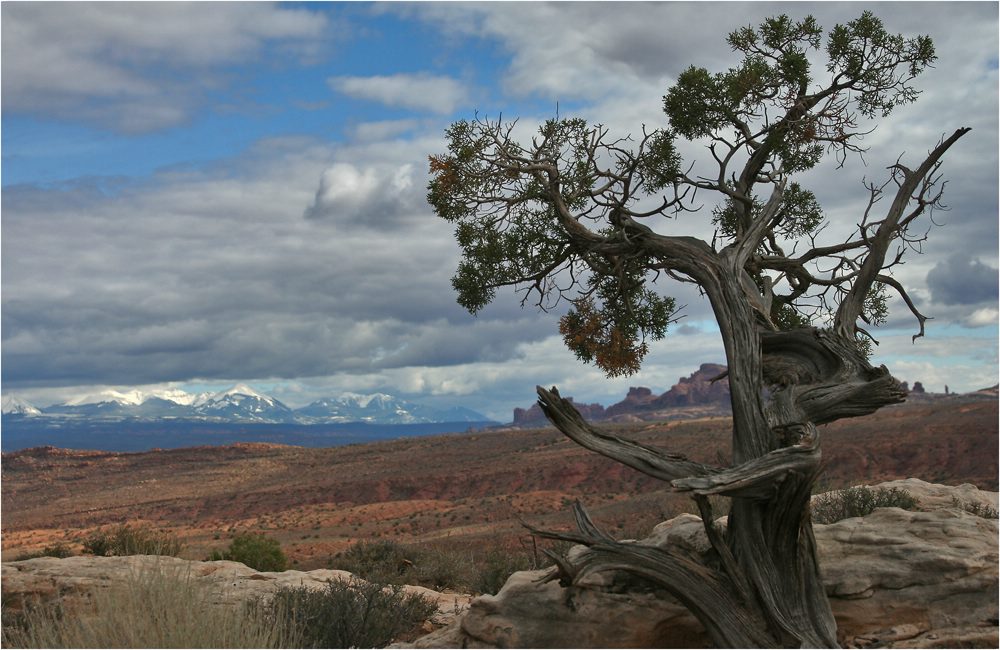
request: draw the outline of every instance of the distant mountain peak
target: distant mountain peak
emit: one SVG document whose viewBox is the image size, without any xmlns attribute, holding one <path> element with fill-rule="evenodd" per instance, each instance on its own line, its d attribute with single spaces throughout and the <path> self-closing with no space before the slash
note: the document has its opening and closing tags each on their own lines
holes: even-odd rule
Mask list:
<svg viewBox="0 0 1000 650">
<path fill-rule="evenodd" d="M 95 393 L 90 393 L 73 398 L 64 402 L 64 406 L 79 406 L 91 404 L 110 403 L 133 406 L 141 404 L 146 399 L 146 395 L 141 391 L 137 389 L 132 389 L 124 391 L 119 391 L 112 389 L 108 389 Z"/>
<path fill-rule="evenodd" d="M 69 417 L 78 419 L 95 418 L 105 422 L 135 419 L 143 421 L 180 420 L 215 422 L 329 424 L 356 422 L 371 424 L 422 424 L 446 422 L 484 422 L 489 419 L 478 413 L 459 407 L 441 409 L 407 401 L 385 393 L 343 393 L 340 397 L 320 399 L 307 406 L 293 410 L 277 399 L 241 382 L 223 391 L 212 393 L 191 394 L 177 388 L 142 390 L 135 388 L 110 389 L 79 396 L 64 403 L 37 409 L 30 405 L 16 405 L 13 396 L 4 399 L 4 413 L 11 415 L 41 415 L 55 419 Z"/>
<path fill-rule="evenodd" d="M 15 396 L 8 395 L 3 397 L 0 401 L 0 412 L 5 414 L 20 415 L 40 415 L 41 411 L 27 401 Z"/>
<path fill-rule="evenodd" d="M 363 409 L 374 403 L 377 405 L 390 402 L 399 401 L 394 396 L 383 393 L 362 394 L 351 392 L 344 392 L 337 399 L 338 402 L 353 404 Z"/>
<path fill-rule="evenodd" d="M 274 402 L 274 398 L 268 396 L 261 393 L 244 383 L 238 383 L 232 387 L 213 396 L 211 400 L 221 400 L 233 396 L 246 396 L 270 402 Z"/>
</svg>

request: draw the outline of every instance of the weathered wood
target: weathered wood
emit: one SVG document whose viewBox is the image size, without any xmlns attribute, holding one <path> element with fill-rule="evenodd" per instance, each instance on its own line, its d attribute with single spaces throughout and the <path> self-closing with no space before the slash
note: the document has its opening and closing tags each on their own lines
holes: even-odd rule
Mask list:
<svg viewBox="0 0 1000 650">
<path fill-rule="evenodd" d="M 796 22 L 785 17 L 731 34 L 728 42 L 754 65 L 719 75 L 685 74 L 663 100 L 671 129 L 646 132 L 631 149 L 601 126 L 590 127 L 582 120 L 548 120 L 530 145 L 514 141 L 514 125 L 482 119 L 458 123 L 449 131 L 449 155 L 432 156 L 428 198 L 440 216 L 455 224 L 464 259 L 453 282 L 461 304 L 474 313 L 490 302 L 499 286 L 521 287 L 542 309 L 567 299 L 579 308 L 569 314 L 564 338 L 577 355 L 613 374 L 636 371 L 651 339 L 661 338 L 673 316 L 673 300 L 658 299 L 646 281 L 660 275 L 697 284 L 711 304 L 725 351 L 732 409 L 732 468 L 711 467 L 591 427 L 556 389 L 538 389 L 540 407 L 553 424 L 576 443 L 694 495 L 713 549 L 704 559 L 614 542 L 578 510 L 579 533 L 551 534 L 590 546 L 579 561 L 557 560 L 562 579 L 573 581 L 599 570 L 624 570 L 657 583 L 688 605 L 720 646 L 836 646 L 836 626 L 820 580 L 808 500 L 822 460 L 816 425 L 869 413 L 905 398 L 901 386 L 884 367 L 871 367 L 858 342 L 867 333 L 857 322 L 881 319 L 878 291 L 887 286 L 900 294 L 923 329 L 925 318 L 890 274 L 909 245 L 921 239 L 907 230 L 920 214 L 941 204 L 936 171 L 945 152 L 969 130 L 959 129 L 942 141 L 912 170 L 897 162 L 883 185 L 864 183 L 870 200 L 846 241 L 818 244 L 823 216 L 814 197 L 791 180 L 832 150 L 839 156 L 861 151 L 857 116 L 909 102 L 917 95 L 910 82 L 935 58 L 928 38 L 893 37 L 868 13 L 833 31 L 827 81 L 812 80 L 803 53 L 819 46 L 821 31 L 811 18 Z M 657 233 L 646 219 L 699 211 L 693 200 L 695 191 L 711 192 L 725 204 L 717 241 Z M 678 134 L 691 141 L 709 135 L 715 168 L 700 174 L 682 170 L 673 142 Z M 706 495 L 724 495 L 732 500 L 725 536 L 714 529 Z M 815 316 L 832 318 L 830 330 L 798 326 Z M 896 193 L 881 219 L 874 212 L 887 187 Z M 784 62 L 765 75 L 742 76 L 767 61 Z M 650 211 L 644 197 L 663 203 Z"/>
</svg>

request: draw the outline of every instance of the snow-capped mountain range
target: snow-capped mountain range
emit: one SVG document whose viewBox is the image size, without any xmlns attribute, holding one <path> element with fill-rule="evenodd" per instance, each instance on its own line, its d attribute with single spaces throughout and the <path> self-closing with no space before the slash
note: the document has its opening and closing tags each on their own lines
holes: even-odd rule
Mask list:
<svg viewBox="0 0 1000 650">
<path fill-rule="evenodd" d="M 479 413 L 461 407 L 438 409 L 410 402 L 382 393 L 367 395 L 346 393 L 336 398 L 324 398 L 298 409 L 293 410 L 278 400 L 243 384 L 239 384 L 219 393 L 192 394 L 176 389 L 146 392 L 135 389 L 121 391 L 109 390 L 72 399 L 60 404 L 38 408 L 15 396 L 5 396 L 2 401 L 2 414 L 29 417 L 169 420 L 194 420 L 218 422 L 240 422 L 316 424 L 362 422 L 377 424 L 405 424 L 451 422 L 483 422 L 489 419 Z"/>
<path fill-rule="evenodd" d="M 37 408 L 29 403 L 15 396 L 4 396 L 0 402 L 0 411 L 5 414 L 27 415 L 40 415 L 41 411 Z"/>
</svg>

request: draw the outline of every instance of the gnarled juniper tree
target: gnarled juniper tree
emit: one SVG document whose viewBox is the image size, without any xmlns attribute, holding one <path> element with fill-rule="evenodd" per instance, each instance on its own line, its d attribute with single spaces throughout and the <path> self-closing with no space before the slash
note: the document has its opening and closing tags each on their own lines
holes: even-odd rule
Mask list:
<svg viewBox="0 0 1000 650">
<path fill-rule="evenodd" d="M 661 339 L 675 316 L 675 301 L 654 291 L 651 281 L 660 276 L 698 284 L 714 311 L 726 352 L 733 416 L 731 467 L 718 467 L 692 462 L 680 455 L 615 437 L 589 425 L 557 391 L 538 388 L 539 402 L 553 424 L 579 444 L 691 493 L 699 506 L 712 550 L 706 557 L 618 542 L 598 529 L 578 505 L 579 533 L 548 534 L 588 545 L 589 551 L 574 563 L 558 558 L 561 579 L 571 581 L 596 571 L 621 570 L 651 581 L 672 593 L 696 615 L 717 645 L 730 647 L 837 646 L 836 627 L 820 578 L 809 514 L 810 493 L 820 468 L 819 424 L 868 413 L 904 399 L 904 391 L 884 366 L 875 369 L 868 361 L 869 326 L 884 319 L 887 291 L 901 295 L 924 333 L 924 318 L 891 272 L 909 248 L 926 235 L 918 220 L 940 204 L 942 184 L 938 171 L 943 154 L 969 129 L 961 128 L 940 141 L 917 166 L 891 165 L 882 183 L 864 182 L 867 203 L 848 236 L 823 243 L 825 217 L 813 193 L 792 179 L 829 157 L 842 164 L 846 156 L 861 152 L 862 121 L 887 117 L 895 108 L 918 98 L 912 81 L 936 58 L 930 37 L 906 38 L 888 33 L 879 19 L 867 13 L 825 34 L 811 17 L 798 22 L 782 16 L 730 33 L 728 43 L 741 58 L 736 66 L 719 74 L 691 66 L 663 98 L 668 125 L 633 138 L 613 139 L 606 128 L 577 119 L 548 120 L 528 143 L 516 140 L 514 124 L 477 118 L 450 126 L 448 153 L 430 157 L 429 200 L 439 216 L 453 223 L 463 257 L 453 281 L 460 303 L 474 314 L 490 302 L 499 287 L 515 286 L 544 310 L 565 299 L 571 307 L 559 324 L 566 343 L 583 361 L 594 362 L 610 376 L 636 372 L 651 340 Z M 672 218 L 692 218 L 694 192 L 717 194 L 712 241 L 661 233 Z M 712 159 L 706 170 L 684 165 L 675 146 L 678 138 L 705 142 Z M 726 531 L 714 527 L 709 494 L 732 499 Z M 816 76 L 808 55 L 826 53 L 826 69 Z"/>
</svg>

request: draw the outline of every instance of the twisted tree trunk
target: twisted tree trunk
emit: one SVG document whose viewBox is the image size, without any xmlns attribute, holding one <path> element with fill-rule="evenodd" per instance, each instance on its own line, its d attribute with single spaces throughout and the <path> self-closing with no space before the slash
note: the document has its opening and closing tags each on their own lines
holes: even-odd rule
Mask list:
<svg viewBox="0 0 1000 650">
<path fill-rule="evenodd" d="M 539 404 L 552 423 L 577 443 L 669 483 L 675 490 L 691 492 L 699 507 L 711 548 L 710 556 L 696 559 L 676 550 L 650 548 L 616 542 L 594 526 L 581 506 L 576 510 L 580 534 L 540 533 L 586 544 L 590 549 L 576 565 L 557 559 L 562 579 L 570 582 L 595 571 L 622 570 L 658 584 L 691 609 L 719 647 L 837 647 L 836 626 L 820 576 L 809 510 L 811 490 L 820 472 L 821 450 L 817 425 L 874 412 L 883 406 L 905 400 L 905 392 L 884 366 L 873 368 L 858 348 L 856 335 L 865 300 L 877 281 L 899 288 L 898 282 L 881 275 L 889 246 L 930 202 L 924 197 L 940 158 L 968 129 L 962 128 L 937 145 L 915 171 L 896 164 L 898 192 L 884 219 L 860 242 L 868 251 L 840 305 L 831 329 L 802 328 L 778 332 L 768 313 L 767 305 L 747 274 L 747 264 L 779 213 L 785 182 L 777 183 L 767 204 L 750 220 L 732 244 L 719 251 L 694 238 L 665 236 L 634 228 L 628 241 L 633 251 L 674 272 L 686 274 L 703 289 L 711 303 L 726 351 L 733 415 L 732 468 L 695 464 L 681 456 L 606 434 L 585 423 L 571 403 L 539 387 Z M 725 534 L 716 530 L 708 495 L 729 496 L 732 501 Z M 908 216 L 903 212 L 914 199 L 918 207 Z M 590 240 L 580 237 L 577 246 L 588 246 Z"/>
<path fill-rule="evenodd" d="M 586 544 L 590 549 L 575 566 L 559 558 L 560 578 L 570 583 L 592 572 L 622 570 L 650 581 L 669 591 L 695 614 L 718 647 L 837 647 L 836 626 L 821 580 L 809 511 L 810 492 L 819 474 L 821 455 L 817 424 L 844 416 L 871 412 L 882 405 L 902 401 L 905 392 L 884 369 L 874 369 L 830 333 L 812 328 L 761 336 L 765 370 L 773 363 L 786 373 L 793 369 L 813 381 L 777 388 L 766 411 L 768 426 L 757 437 L 770 441 L 772 448 L 762 453 L 744 453 L 743 462 L 726 469 L 697 464 L 678 454 L 669 453 L 607 434 L 586 423 L 570 402 L 561 398 L 556 390 L 538 389 L 539 403 L 552 423 L 575 442 L 645 473 L 670 482 L 674 489 L 691 492 L 699 507 L 712 551 L 706 558 L 692 558 L 684 552 L 617 542 L 599 530 L 578 504 L 576 513 L 580 534 L 538 532 L 542 535 Z M 733 499 L 725 532 L 717 530 L 708 496 L 716 493 Z M 734 432 L 745 430 L 746 424 L 734 422 Z M 729 382 L 745 381 L 731 372 Z"/>
<path fill-rule="evenodd" d="M 679 551 L 617 542 L 599 530 L 579 505 L 576 512 L 580 534 L 539 533 L 588 545 L 590 551 L 575 565 L 559 559 L 561 579 L 571 582 L 593 572 L 619 570 L 646 579 L 669 591 L 698 617 L 718 647 L 837 647 L 836 625 L 821 581 L 809 511 L 811 490 L 820 472 L 820 439 L 816 425 L 842 418 L 873 412 L 881 406 L 902 401 L 906 394 L 885 368 L 872 368 L 851 342 L 832 331 L 806 328 L 785 332 L 763 331 L 736 283 L 705 281 L 722 274 L 702 273 L 700 279 L 712 298 L 726 344 L 733 409 L 733 467 L 723 468 L 693 463 L 682 456 L 616 437 L 590 426 L 557 391 L 538 388 L 539 402 L 548 419 L 563 433 L 581 445 L 669 483 L 675 490 L 691 492 L 699 507 L 712 551 L 708 557 L 694 558 Z M 726 532 L 717 530 L 707 496 L 715 494 L 732 498 Z M 766 405 L 760 388 L 770 385 L 771 393 Z"/>
</svg>

